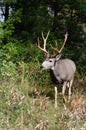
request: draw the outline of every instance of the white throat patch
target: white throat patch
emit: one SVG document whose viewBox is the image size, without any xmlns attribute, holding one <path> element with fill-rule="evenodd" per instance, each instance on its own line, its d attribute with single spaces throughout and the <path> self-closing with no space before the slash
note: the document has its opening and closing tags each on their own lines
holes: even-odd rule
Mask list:
<svg viewBox="0 0 86 130">
<path fill-rule="evenodd" d="M 50 69 L 54 70 L 54 66 Z"/>
</svg>

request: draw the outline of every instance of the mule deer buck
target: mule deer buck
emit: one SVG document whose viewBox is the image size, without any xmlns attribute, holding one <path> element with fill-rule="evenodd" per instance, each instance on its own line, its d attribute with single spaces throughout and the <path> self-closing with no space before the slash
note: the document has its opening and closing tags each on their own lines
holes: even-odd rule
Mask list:
<svg viewBox="0 0 86 130">
<path fill-rule="evenodd" d="M 42 37 L 44 42 L 43 49 L 40 45 L 39 39 L 38 37 L 37 43 L 37 47 L 42 51 L 43 51 L 46 58 L 44 62 L 43 62 L 41 66 L 42 70 L 46 69 L 50 69 L 52 73 L 53 77 L 54 75 L 54 80 L 55 80 L 59 83 L 63 83 L 62 92 L 63 98 L 65 101 L 65 91 L 67 86 L 69 88 L 68 93 L 68 100 L 70 100 L 71 92 L 71 87 L 73 82 L 74 76 L 74 74 L 76 70 L 76 66 L 74 62 L 72 60 L 68 59 L 60 59 L 61 57 L 61 53 L 67 40 L 68 35 L 66 32 L 63 44 L 61 48 L 62 49 L 58 49 L 58 47 L 55 48 L 51 46 L 52 48 L 56 53 L 54 55 L 50 55 L 48 51 L 46 49 L 46 43 L 50 32 L 49 30 L 45 39 L 44 35 L 42 31 Z M 55 85 L 55 109 L 57 106 L 57 88 Z"/>
</svg>

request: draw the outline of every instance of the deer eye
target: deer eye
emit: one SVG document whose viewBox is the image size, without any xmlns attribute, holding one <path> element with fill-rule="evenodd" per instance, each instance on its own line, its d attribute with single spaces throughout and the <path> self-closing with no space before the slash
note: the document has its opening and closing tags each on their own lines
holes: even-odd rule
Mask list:
<svg viewBox="0 0 86 130">
<path fill-rule="evenodd" d="M 52 62 L 52 60 L 49 60 L 49 62 Z"/>
</svg>

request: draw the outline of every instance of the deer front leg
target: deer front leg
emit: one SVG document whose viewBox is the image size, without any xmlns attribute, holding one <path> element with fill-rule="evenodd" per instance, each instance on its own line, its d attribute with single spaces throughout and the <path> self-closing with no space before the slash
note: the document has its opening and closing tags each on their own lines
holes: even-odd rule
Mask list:
<svg viewBox="0 0 86 130">
<path fill-rule="evenodd" d="M 57 108 L 57 87 L 55 86 L 54 90 L 55 88 L 55 108 Z"/>
</svg>

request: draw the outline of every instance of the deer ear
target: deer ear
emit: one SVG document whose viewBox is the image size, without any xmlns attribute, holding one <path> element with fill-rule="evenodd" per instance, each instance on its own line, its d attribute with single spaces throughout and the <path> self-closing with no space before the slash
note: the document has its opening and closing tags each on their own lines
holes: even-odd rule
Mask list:
<svg viewBox="0 0 86 130">
<path fill-rule="evenodd" d="M 61 58 L 61 54 L 60 54 L 56 56 L 56 61 L 57 61 Z"/>
</svg>

